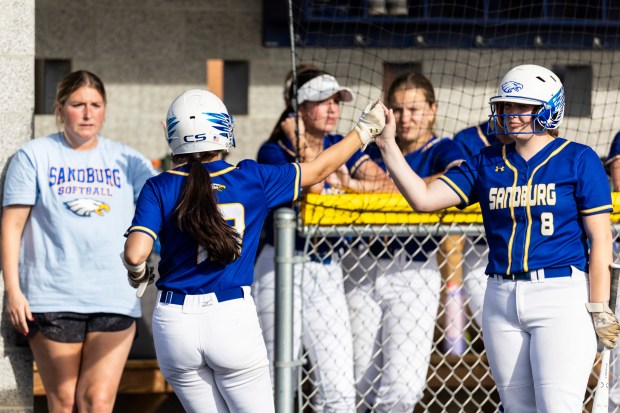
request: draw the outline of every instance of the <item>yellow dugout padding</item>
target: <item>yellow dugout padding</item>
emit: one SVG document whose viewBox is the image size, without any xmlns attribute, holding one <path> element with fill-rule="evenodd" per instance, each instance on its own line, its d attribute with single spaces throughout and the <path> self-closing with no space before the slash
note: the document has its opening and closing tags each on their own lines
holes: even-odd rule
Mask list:
<svg viewBox="0 0 620 413">
<path fill-rule="evenodd" d="M 473 223 L 481 225 L 482 221 L 479 204 L 473 205 L 461 210 L 455 207 L 432 213 L 415 213 L 401 194 L 308 194 L 302 202 L 302 219 L 304 225 L 318 225 L 322 226 L 343 225 L 384 225 L 407 224 L 433 224 L 437 223 L 448 224 L 456 223 L 463 224 Z M 613 211 L 611 218 L 612 223 L 620 223 L 620 193 L 612 193 Z"/>
</svg>

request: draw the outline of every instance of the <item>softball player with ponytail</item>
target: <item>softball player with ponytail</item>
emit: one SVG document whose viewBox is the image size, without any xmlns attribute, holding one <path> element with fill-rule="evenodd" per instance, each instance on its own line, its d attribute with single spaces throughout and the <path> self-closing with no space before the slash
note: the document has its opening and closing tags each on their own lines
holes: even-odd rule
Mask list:
<svg viewBox="0 0 620 413">
<path fill-rule="evenodd" d="M 149 281 L 151 271 L 144 264 L 157 237 L 161 242 L 157 303 L 153 316 L 153 334 L 158 362 L 164 375 L 188 412 L 274 412 L 274 407 L 267 355 L 250 289 L 253 277 L 253 267 L 261 228 L 270 208 L 296 199 L 302 187 L 318 183 L 344 163 L 361 145 L 367 143 L 384 127 L 386 108 L 378 103 L 363 113 L 355 128 L 342 141 L 307 163 L 272 166 L 245 160 L 234 166 L 218 158 L 234 144 L 232 121 L 223 103 L 212 93 L 194 89 L 181 95 L 171 104 L 166 120 L 168 140 L 175 164 L 180 166 L 147 181 L 139 197 L 133 222 L 128 231 L 123 258 L 132 287 Z"/>
<path fill-rule="evenodd" d="M 610 294 L 610 264 L 612 260 L 610 218 L 612 208 L 608 182 L 597 154 L 589 147 L 557 137 L 564 110 L 564 90 L 555 73 L 537 65 L 522 65 L 512 69 L 501 79 L 498 94 L 489 100 L 496 133 L 509 134 L 514 138 L 515 144 L 489 147 L 428 185 L 408 167 L 395 141 L 393 115 L 389 115 L 388 124 L 377 143 L 394 181 L 416 211 L 433 211 L 453 206 L 461 207 L 480 202 L 489 248 L 488 278 L 483 309 L 483 335 L 491 369 L 505 413 L 553 412 L 561 413 L 582 412 L 585 391 L 595 356 L 597 335 L 605 347 L 614 348 L 620 328 L 608 305 Z"/>
</svg>

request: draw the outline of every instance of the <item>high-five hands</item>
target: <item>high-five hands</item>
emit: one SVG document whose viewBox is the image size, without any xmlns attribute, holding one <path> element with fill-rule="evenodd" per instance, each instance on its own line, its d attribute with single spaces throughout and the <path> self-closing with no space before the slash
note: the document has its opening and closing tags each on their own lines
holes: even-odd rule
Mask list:
<svg viewBox="0 0 620 413">
<path fill-rule="evenodd" d="M 388 144 L 393 143 L 395 144 L 396 126 L 394 114 L 392 109 L 387 109 L 386 118 L 386 123 L 384 128 L 381 134 L 376 137 L 375 141 L 379 149 L 384 149 Z"/>
<path fill-rule="evenodd" d="M 386 122 L 386 118 L 388 111 L 385 105 L 379 101 L 369 103 L 363 111 L 354 129 L 354 130 L 358 135 L 361 142 L 364 147 L 373 140 L 376 136 L 380 134 L 385 126 Z"/>
</svg>

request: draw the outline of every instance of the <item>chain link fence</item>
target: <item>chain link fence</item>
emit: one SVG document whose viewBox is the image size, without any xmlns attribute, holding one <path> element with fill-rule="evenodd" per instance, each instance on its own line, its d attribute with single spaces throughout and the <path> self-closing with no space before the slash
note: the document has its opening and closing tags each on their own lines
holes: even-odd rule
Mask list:
<svg viewBox="0 0 620 413">
<path fill-rule="evenodd" d="M 297 411 L 310 412 L 330 411 L 330 399 L 343 395 L 333 388 L 354 387 L 357 412 L 499 412 L 500 404 L 488 364 L 482 339 L 481 312 L 486 280 L 485 269 L 488 249 L 479 215 L 445 211 L 438 214 L 414 214 L 403 208 L 397 219 L 374 216 L 368 219 L 362 214 L 373 213 L 374 206 L 362 213 L 358 207 L 344 208 L 329 206 L 330 212 L 315 205 L 309 210 L 303 208 L 298 230 L 307 240 L 304 254 L 307 263 L 296 269 L 294 276 L 305 278 L 296 288 L 314 290 L 314 294 L 324 295 L 323 307 L 313 314 L 303 313 L 302 318 L 318 317 L 325 327 L 323 333 L 305 339 L 298 374 Z M 351 342 L 341 339 L 337 343 L 352 351 L 334 351 L 343 361 L 317 357 L 317 348 L 329 351 L 330 335 L 344 336 L 338 329 L 347 329 Z M 324 283 L 312 274 L 319 264 L 340 278 L 340 292 L 322 290 Z M 598 355 L 584 399 L 584 412 L 590 411 L 598 377 Z M 338 363 L 339 375 L 330 377 L 321 363 Z M 324 205 L 332 201 L 324 197 L 308 201 Z M 620 387 L 612 378 L 610 385 L 612 396 Z M 346 312 L 332 302 L 342 301 L 346 300 Z M 393 223 L 403 220 L 417 219 L 419 223 Z M 614 239 L 618 239 L 620 226 L 614 226 Z M 615 369 L 612 357 L 612 377 Z M 380 404 L 383 408 L 374 410 Z"/>
</svg>

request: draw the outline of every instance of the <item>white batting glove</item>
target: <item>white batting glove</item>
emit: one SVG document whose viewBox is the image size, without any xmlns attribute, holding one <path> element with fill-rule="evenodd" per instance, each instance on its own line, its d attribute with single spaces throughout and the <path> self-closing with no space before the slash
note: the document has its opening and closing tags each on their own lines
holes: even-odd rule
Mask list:
<svg viewBox="0 0 620 413">
<path fill-rule="evenodd" d="M 386 120 L 384 111 L 382 106 L 378 101 L 369 103 L 363 111 L 354 129 L 354 130 L 358 135 L 361 142 L 364 148 L 373 140 L 375 136 L 379 135 L 385 126 Z"/>
<path fill-rule="evenodd" d="M 620 334 L 620 325 L 615 315 L 609 307 L 608 302 L 603 302 L 601 303 L 586 303 L 587 310 L 591 313 L 596 333 L 603 346 L 609 349 L 615 348 L 617 343 L 618 337 Z"/>
</svg>

